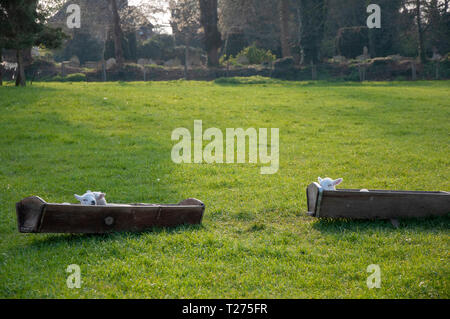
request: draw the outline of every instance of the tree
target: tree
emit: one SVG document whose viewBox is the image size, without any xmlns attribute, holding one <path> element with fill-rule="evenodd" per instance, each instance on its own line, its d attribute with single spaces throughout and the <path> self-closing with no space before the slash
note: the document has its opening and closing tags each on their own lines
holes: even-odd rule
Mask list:
<svg viewBox="0 0 450 319">
<path fill-rule="evenodd" d="M 368 36 L 369 34 L 369 45 L 370 55 L 374 57 L 377 56 L 386 56 L 398 53 L 398 48 L 395 43 L 399 40 L 399 32 L 398 28 L 401 8 L 403 0 L 378 0 L 377 4 L 381 6 L 381 28 L 375 28 L 369 29 Z M 365 8 L 374 1 L 366 0 Z"/>
<path fill-rule="evenodd" d="M 289 9 L 289 0 L 280 0 L 279 3 L 280 28 L 281 29 L 280 36 L 282 51 L 282 56 L 285 57 L 291 56 L 290 46 L 289 43 L 289 16 L 290 18 Z"/>
<path fill-rule="evenodd" d="M 172 28 L 176 30 L 182 36 L 185 47 L 185 61 L 184 66 L 185 78 L 187 79 L 188 75 L 188 71 L 189 55 L 190 44 L 192 40 L 198 32 L 200 28 L 199 8 L 198 6 L 199 4 L 197 0 L 177 0 L 179 1 L 172 0 L 170 3 L 171 16 L 172 16 L 171 22 Z"/>
<path fill-rule="evenodd" d="M 426 57 L 424 47 L 424 31 L 422 23 L 422 0 L 415 0 L 415 12 L 417 25 L 418 39 L 418 52 L 419 58 L 422 62 L 426 62 Z"/>
<path fill-rule="evenodd" d="M 79 30 L 75 29 L 72 34 L 72 38 L 65 43 L 63 50 L 55 53 L 54 57 L 56 61 L 66 61 L 70 59 L 74 56 L 78 58 L 81 65 L 88 61 L 97 61 L 101 60 L 102 56 L 103 48 L 103 43 L 98 39 L 94 37 L 90 33 L 83 29 Z"/>
<path fill-rule="evenodd" d="M 114 42 L 115 56 L 116 60 L 119 67 L 123 65 L 124 60 L 123 49 L 122 44 L 123 34 L 120 22 L 120 18 L 117 5 L 116 0 L 109 0 L 112 13 L 112 17 L 113 37 Z"/>
<path fill-rule="evenodd" d="M 415 38 L 417 55 L 423 64 L 427 59 L 427 55 L 432 49 L 439 50 L 443 53 L 447 52 L 450 48 L 450 23 L 449 0 L 403 0 L 402 15 L 407 17 L 415 23 L 415 28 L 411 29 L 415 31 Z"/>
<path fill-rule="evenodd" d="M 424 18 L 427 23 L 425 31 L 426 34 L 424 44 L 428 49 L 436 50 L 442 54 L 450 51 L 450 14 L 449 7 L 450 1 L 448 0 L 443 1 L 435 0 L 431 0 L 424 3 Z"/>
<path fill-rule="evenodd" d="M 3 84 L 2 75 L 3 64 L 2 55 L 2 49 L 0 45 L 0 86 L 4 85 Z"/>
<path fill-rule="evenodd" d="M 425 35 L 426 29 L 427 29 L 426 25 L 426 21 L 424 18 L 424 8 L 426 4 L 427 0 L 405 0 L 405 9 L 411 8 L 410 10 L 413 14 L 416 25 L 417 37 L 417 54 L 421 62 L 424 63 L 426 62 Z"/>
<path fill-rule="evenodd" d="M 325 0 L 296 0 L 299 7 L 301 26 L 301 33 L 300 35 L 301 41 L 300 45 L 304 55 L 304 62 L 308 64 L 316 64 L 319 60 L 319 55 L 324 33 L 324 27 L 327 9 L 327 5 Z"/>
<path fill-rule="evenodd" d="M 60 28 L 54 29 L 44 25 L 46 16 L 44 10 L 38 6 L 38 0 L 0 0 L 0 11 L 3 18 L 0 18 L 1 22 L 0 35 L 0 42 L 5 49 L 12 49 L 16 51 L 17 65 L 18 63 L 16 78 L 16 86 L 26 86 L 23 57 L 23 50 L 31 47 L 34 45 L 44 45 L 49 48 L 58 48 L 66 37 Z"/>
<path fill-rule="evenodd" d="M 2 49 L 5 45 L 6 44 L 1 42 L 4 41 L 4 37 L 1 31 L 0 33 L 0 86 L 4 85 L 3 84 L 2 77 L 3 65 L 2 54 Z M 8 26 L 7 19 L 6 11 L 4 10 L 0 7 L 0 30 L 6 30 L 7 26 Z"/>
<path fill-rule="evenodd" d="M 219 28 L 223 36 L 225 43 L 222 52 L 228 56 L 237 54 L 250 45 L 256 44 L 260 48 L 268 49 L 281 56 L 280 41 L 280 16 L 274 13 L 279 12 L 279 6 L 278 1 L 270 0 L 219 0 Z"/>
<path fill-rule="evenodd" d="M 204 31 L 204 42 L 208 57 L 208 66 L 215 67 L 219 65 L 219 50 L 222 44 L 221 34 L 218 29 L 218 4 L 217 0 L 199 0 L 200 10 L 200 21 Z"/>
</svg>

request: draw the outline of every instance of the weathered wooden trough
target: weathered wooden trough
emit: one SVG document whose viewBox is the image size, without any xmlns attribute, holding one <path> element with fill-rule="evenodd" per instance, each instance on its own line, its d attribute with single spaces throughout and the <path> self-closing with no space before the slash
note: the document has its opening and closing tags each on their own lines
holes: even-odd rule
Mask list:
<svg viewBox="0 0 450 319">
<path fill-rule="evenodd" d="M 187 199 L 175 205 L 143 204 L 109 204 L 105 206 L 84 206 L 77 204 L 62 204 L 48 203 L 35 195 L 24 199 L 16 204 L 17 219 L 19 232 L 26 233 L 104 233 L 122 231 L 129 231 L 133 232 L 142 231 L 154 227 L 173 227 L 185 224 L 201 224 L 205 206 L 202 202 L 196 199 Z"/>
<path fill-rule="evenodd" d="M 308 215 L 320 218 L 337 218 L 360 219 L 388 219 L 413 218 L 433 216 L 445 216 L 450 213 L 450 193 L 442 191 L 438 192 L 410 191 L 370 190 L 367 192 L 362 192 L 358 189 L 340 189 L 333 191 L 323 190 L 318 183 L 312 183 L 307 188 L 307 195 Z"/>
</svg>

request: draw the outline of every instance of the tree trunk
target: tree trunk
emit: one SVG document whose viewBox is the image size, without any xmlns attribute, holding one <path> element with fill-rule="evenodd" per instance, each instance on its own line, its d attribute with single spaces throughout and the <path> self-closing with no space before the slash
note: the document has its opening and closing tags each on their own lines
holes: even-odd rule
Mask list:
<svg viewBox="0 0 450 319">
<path fill-rule="evenodd" d="M 375 57 L 376 56 L 375 45 L 375 39 L 374 34 L 376 29 L 370 29 L 369 28 L 368 33 L 369 49 L 371 57 Z"/>
<path fill-rule="evenodd" d="M 19 85 L 23 87 L 26 86 L 26 80 L 24 70 L 23 55 L 23 51 L 19 49 L 20 50 L 16 50 L 17 64 L 18 64 L 17 69 L 16 81 L 15 85 L 18 86 L 20 86 Z"/>
<path fill-rule="evenodd" d="M 291 56 L 291 53 L 289 43 L 289 0 L 280 0 L 279 6 L 280 26 L 280 36 L 282 51 L 282 56 L 285 57 Z"/>
<path fill-rule="evenodd" d="M 435 79 L 438 80 L 439 80 L 439 61 L 436 61 L 435 64 Z"/>
<path fill-rule="evenodd" d="M 418 33 L 418 54 L 421 62 L 424 63 L 426 62 L 426 58 L 424 50 L 424 33 L 422 24 L 421 13 L 421 0 L 416 0 L 416 14 Z"/>
<path fill-rule="evenodd" d="M 106 82 L 107 80 L 106 65 L 106 64 L 104 57 L 101 61 L 102 67 L 102 78 L 103 82 Z"/>
<path fill-rule="evenodd" d="M 61 76 L 64 77 L 66 76 L 65 63 L 63 60 L 61 63 Z"/>
<path fill-rule="evenodd" d="M 107 39 L 107 32 L 105 32 L 105 35 L 103 43 L 103 47 L 101 61 L 101 62 L 102 79 L 105 83 L 107 80 L 106 64 L 105 59 L 106 43 Z"/>
<path fill-rule="evenodd" d="M 301 15 L 300 6 L 297 6 L 296 10 L 297 12 L 298 25 L 297 36 L 297 46 L 300 48 L 302 48 L 302 35 L 303 29 L 302 31 L 303 25 Z M 299 64 L 302 65 L 304 61 L 304 53 L 302 49 L 301 49 L 299 53 Z"/>
<path fill-rule="evenodd" d="M 2 66 L 3 61 L 2 58 L 2 48 L 0 48 L 0 86 L 4 85 L 3 84 L 2 77 L 3 64 Z"/>
<path fill-rule="evenodd" d="M 417 74 L 415 61 L 412 61 L 411 64 L 412 80 L 415 81 L 417 80 Z"/>
<path fill-rule="evenodd" d="M 116 0 L 110 0 L 111 7 L 113 20 L 113 36 L 115 51 L 115 55 L 116 61 L 119 67 L 121 67 L 122 66 L 124 61 L 122 43 L 122 30 L 120 24 L 120 17 L 118 11 Z"/>
<path fill-rule="evenodd" d="M 217 48 L 217 50 L 209 50 L 207 55 L 208 57 L 208 66 L 213 67 L 218 67 L 219 65 L 219 56 L 218 49 L 220 48 Z"/>
<path fill-rule="evenodd" d="M 207 52 L 208 58 L 208 67 L 215 67 L 219 66 L 219 54 L 218 52 L 222 44 L 221 35 L 218 29 L 217 22 L 218 24 L 218 11 L 217 13 L 218 1 L 216 0 L 199 0 L 201 15 L 200 21 L 202 26 L 204 30 L 204 34 L 205 47 Z"/>
<path fill-rule="evenodd" d="M 312 60 L 311 61 L 311 68 L 312 76 L 312 80 L 315 80 L 313 81 L 317 80 L 317 70 L 316 66 Z"/>
<path fill-rule="evenodd" d="M 228 49 L 229 37 L 230 33 L 228 32 L 227 31 L 225 39 L 225 43 L 222 51 L 223 55 L 227 56 L 228 59 Z"/>
<path fill-rule="evenodd" d="M 188 37 L 187 36 L 185 43 L 185 57 L 184 70 L 184 74 L 185 80 L 188 80 L 188 72 L 189 54 L 189 45 L 190 41 Z"/>
<path fill-rule="evenodd" d="M 229 75 L 230 57 L 228 55 L 228 49 L 229 37 L 230 33 L 228 32 L 227 31 L 225 43 L 223 51 L 226 58 L 226 77 L 230 76 Z"/>
</svg>

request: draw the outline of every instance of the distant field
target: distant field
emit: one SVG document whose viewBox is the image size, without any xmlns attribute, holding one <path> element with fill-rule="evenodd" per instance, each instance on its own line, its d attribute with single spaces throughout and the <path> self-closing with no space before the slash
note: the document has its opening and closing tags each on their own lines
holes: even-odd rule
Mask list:
<svg viewBox="0 0 450 319">
<path fill-rule="evenodd" d="M 261 79 L 210 82 L 62 83 L 34 83 L 26 88 L 0 87 L 0 298 L 431 298 L 450 298 L 450 217 L 419 220 L 403 220 L 398 230 L 387 222 L 317 220 L 306 216 L 306 186 L 319 176 L 344 177 L 343 188 L 430 190 L 450 190 L 450 81 L 435 82 L 319 83 L 273 81 Z M 182 227 L 172 230 L 153 230 L 142 233 L 118 233 L 100 236 L 70 235 L 19 234 L 16 227 L 15 203 L 26 196 L 37 195 L 50 202 L 75 202 L 73 193 L 83 193 L 86 189 L 106 191 L 109 202 L 137 202 L 176 203 L 188 197 L 200 198 L 207 205 L 202 227 Z M 280 169 L 276 175 L 260 175 L 259 164 L 174 164 L 171 159 L 171 133 L 177 127 L 187 127 L 192 133 L 194 120 L 203 120 L 203 128 L 280 128 Z M 81 289 L 68 289 L 66 267 L 76 263 L 81 267 L 82 285 Z M 368 289 L 366 267 L 377 263 L 381 269 L 381 289 Z"/>
</svg>

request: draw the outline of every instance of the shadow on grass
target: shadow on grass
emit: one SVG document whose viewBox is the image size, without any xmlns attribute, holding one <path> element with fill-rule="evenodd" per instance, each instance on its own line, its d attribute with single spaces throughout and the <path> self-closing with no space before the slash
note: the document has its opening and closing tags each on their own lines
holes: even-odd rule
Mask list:
<svg viewBox="0 0 450 319">
<path fill-rule="evenodd" d="M 114 127 L 110 129 L 98 129 L 102 126 L 94 120 L 86 121 L 71 118 L 47 108 L 38 112 L 26 112 L 19 124 L 11 126 L 7 132 L 20 132 L 10 138 L 15 144 L 16 153 L 26 154 L 18 160 L 12 154 L 7 169 L 12 172 L 19 171 L 24 177 L 21 190 L 10 196 L 5 207 L 11 207 L 23 198 L 32 195 L 38 195 L 50 202 L 61 202 L 73 197 L 73 193 L 89 189 L 99 189 L 105 191 L 118 202 L 152 202 L 156 203 L 179 202 L 181 196 L 179 192 L 180 186 L 172 183 L 159 182 L 158 178 L 171 174 L 175 165 L 170 158 L 171 144 L 162 143 L 157 136 L 129 129 L 116 132 Z M 186 225 L 173 228 L 151 228 L 145 231 L 134 233 L 126 232 L 97 235 L 79 234 L 27 234 L 27 241 L 24 245 L 25 254 L 41 249 L 52 252 L 72 246 L 79 247 L 143 237 L 161 234 L 172 234 L 197 231 L 203 226 Z M 30 123 L 48 123 L 46 128 L 36 132 Z M 122 101 L 110 99 L 108 107 L 120 106 Z M 42 175 L 35 172 L 52 172 L 51 176 L 42 182 Z M 128 123 L 126 119 L 117 120 L 117 127 Z M 10 102 L 15 103 L 19 98 L 15 96 Z M 69 103 L 73 97 L 68 96 Z M 75 92 L 73 98 L 77 97 Z"/>
<path fill-rule="evenodd" d="M 190 233 L 201 230 L 206 228 L 202 225 L 190 225 L 186 224 L 170 228 L 153 227 L 142 231 L 134 232 L 115 232 L 100 234 L 44 234 L 45 238 L 37 238 L 30 242 L 26 247 L 40 247 L 38 248 L 53 246 L 57 246 L 60 244 L 76 244 L 74 245 L 90 243 L 99 243 L 107 241 L 115 241 L 129 239 L 136 239 L 146 235 L 153 235 L 157 236 L 162 234 L 167 235 L 171 235 L 185 233 Z"/>
<path fill-rule="evenodd" d="M 273 78 L 260 76 L 241 77 L 238 76 L 234 77 L 225 77 L 217 78 L 214 83 L 221 86 L 231 86 L 260 85 L 267 85 L 276 84 L 286 86 L 313 87 L 362 87 L 360 88 L 369 87 L 402 87 L 409 86 L 407 87 L 422 86 L 436 86 L 444 84 L 445 86 L 445 82 L 431 81 L 368 81 L 364 82 L 346 81 L 337 79 L 319 80 L 292 80 Z"/>
<path fill-rule="evenodd" d="M 320 219 L 315 223 L 313 224 L 313 228 L 323 233 L 333 234 L 345 231 L 356 232 L 363 232 L 376 230 L 391 231 L 413 230 L 414 231 L 448 231 L 450 227 L 450 216 L 446 216 L 444 217 L 432 217 L 412 219 L 399 219 L 399 227 L 395 228 L 389 220 L 361 220 L 339 219 Z"/>
<path fill-rule="evenodd" d="M 3 85 L 0 88 L 4 89 L 4 93 L 5 92 L 17 93 L 18 91 L 25 92 L 36 93 L 33 91 L 39 90 L 40 93 L 45 92 L 45 93 L 52 92 L 63 91 L 63 89 L 59 88 L 46 86 L 38 85 L 38 84 L 42 83 L 44 84 L 49 82 L 33 82 L 33 84 L 30 84 L 27 80 L 27 86 L 23 87 L 19 86 L 15 86 L 15 82 L 6 81 L 3 81 Z M 36 96 L 37 98 L 40 96 Z"/>
</svg>

